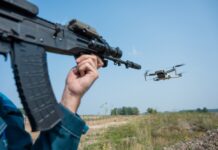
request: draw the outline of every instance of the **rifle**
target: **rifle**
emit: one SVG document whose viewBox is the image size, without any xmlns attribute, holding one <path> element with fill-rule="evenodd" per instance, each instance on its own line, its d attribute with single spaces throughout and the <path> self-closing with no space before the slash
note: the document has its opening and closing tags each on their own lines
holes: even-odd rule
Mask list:
<svg viewBox="0 0 218 150">
<path fill-rule="evenodd" d="M 141 69 L 141 66 L 133 62 L 121 60 L 122 52 L 119 48 L 113 48 L 97 33 L 95 29 L 88 25 L 77 20 L 70 21 L 68 25 L 62 25 L 55 23 L 53 23 L 37 16 L 39 10 L 37 6 L 25 0 L 0 0 L 0 54 L 5 56 L 5 59 L 9 53 L 11 57 L 11 64 L 13 71 L 16 84 L 20 99 L 31 125 L 32 131 L 45 131 L 52 128 L 54 126 L 61 120 L 61 113 L 59 109 L 58 104 L 53 92 L 49 78 L 47 68 L 46 52 L 51 52 L 66 55 L 71 55 L 77 57 L 84 54 L 94 54 L 100 57 L 103 60 L 105 68 L 109 59 L 118 65 L 124 64 L 128 68 Z"/>
</svg>

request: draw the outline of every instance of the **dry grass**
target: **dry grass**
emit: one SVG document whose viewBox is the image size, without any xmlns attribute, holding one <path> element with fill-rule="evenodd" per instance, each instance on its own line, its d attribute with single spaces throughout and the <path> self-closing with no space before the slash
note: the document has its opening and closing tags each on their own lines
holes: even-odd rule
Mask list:
<svg viewBox="0 0 218 150">
<path fill-rule="evenodd" d="M 90 138 L 86 138 L 81 142 L 80 149 L 89 150 L 146 150 L 146 149 L 150 150 L 154 149 L 157 150 L 162 149 L 167 146 L 174 144 L 180 141 L 186 141 L 200 136 L 208 130 L 215 129 L 213 128 L 218 128 L 218 119 L 217 114 L 213 113 L 166 113 L 164 114 L 148 115 L 136 117 L 131 118 L 129 122 L 123 125 L 116 127 L 110 127 L 105 129 L 104 131 L 98 130 L 95 131 L 95 134 L 89 133 L 88 137 L 89 136 L 95 139 L 94 143 Z"/>
<path fill-rule="evenodd" d="M 161 114 L 148 115 L 140 116 L 83 116 L 90 128 L 89 132 L 81 138 L 81 142 L 79 148 L 81 150 L 154 150 L 159 150 L 163 148 L 174 144 L 180 141 L 186 141 L 200 136 L 208 130 L 218 128 L 218 113 L 163 113 Z M 35 140 L 39 133 L 31 133 L 33 140 Z M 30 127 L 28 122 L 26 122 L 26 127 L 27 131 L 30 131 Z"/>
</svg>

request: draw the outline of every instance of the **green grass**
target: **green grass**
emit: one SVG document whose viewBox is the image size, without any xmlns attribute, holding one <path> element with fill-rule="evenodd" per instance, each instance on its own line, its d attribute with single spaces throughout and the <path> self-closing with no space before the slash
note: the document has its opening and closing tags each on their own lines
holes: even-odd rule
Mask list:
<svg viewBox="0 0 218 150">
<path fill-rule="evenodd" d="M 104 132 L 102 134 L 95 137 L 95 142 L 87 144 L 84 144 L 88 142 L 81 143 L 84 149 L 85 150 L 146 150 L 146 149 L 150 150 L 154 149 L 155 150 L 164 149 L 162 148 L 176 143 L 180 141 L 186 141 L 201 135 L 206 131 L 211 129 L 218 128 L 218 114 L 212 113 L 163 113 L 161 114 L 148 115 L 137 117 L 127 124 L 117 127 L 113 127 L 109 128 Z"/>
</svg>

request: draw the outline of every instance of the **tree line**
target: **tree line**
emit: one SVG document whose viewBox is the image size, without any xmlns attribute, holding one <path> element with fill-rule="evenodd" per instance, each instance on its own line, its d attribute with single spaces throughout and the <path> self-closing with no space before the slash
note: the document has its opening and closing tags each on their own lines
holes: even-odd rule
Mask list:
<svg viewBox="0 0 218 150">
<path fill-rule="evenodd" d="M 139 111 L 137 107 L 123 107 L 121 108 L 113 108 L 111 111 L 111 115 L 139 115 Z"/>
<path fill-rule="evenodd" d="M 137 107 L 122 107 L 120 108 L 113 108 L 111 111 L 111 115 L 139 115 L 140 113 Z M 195 109 L 191 110 L 182 110 L 178 112 L 195 112 L 206 113 L 210 111 L 205 107 L 202 108 L 198 108 L 194 110 Z M 156 114 L 159 112 L 155 109 L 150 107 L 148 107 L 145 113 L 141 113 L 144 114 Z"/>
</svg>

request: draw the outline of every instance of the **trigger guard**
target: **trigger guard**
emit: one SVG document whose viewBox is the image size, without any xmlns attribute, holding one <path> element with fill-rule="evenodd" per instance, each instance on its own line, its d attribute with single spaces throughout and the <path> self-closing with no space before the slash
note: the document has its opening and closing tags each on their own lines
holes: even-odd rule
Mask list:
<svg viewBox="0 0 218 150">
<path fill-rule="evenodd" d="M 3 56 L 5 60 L 6 62 L 7 60 L 7 54 L 5 53 L 1 53 L 0 51 L 0 55 L 4 55 Z"/>
</svg>

